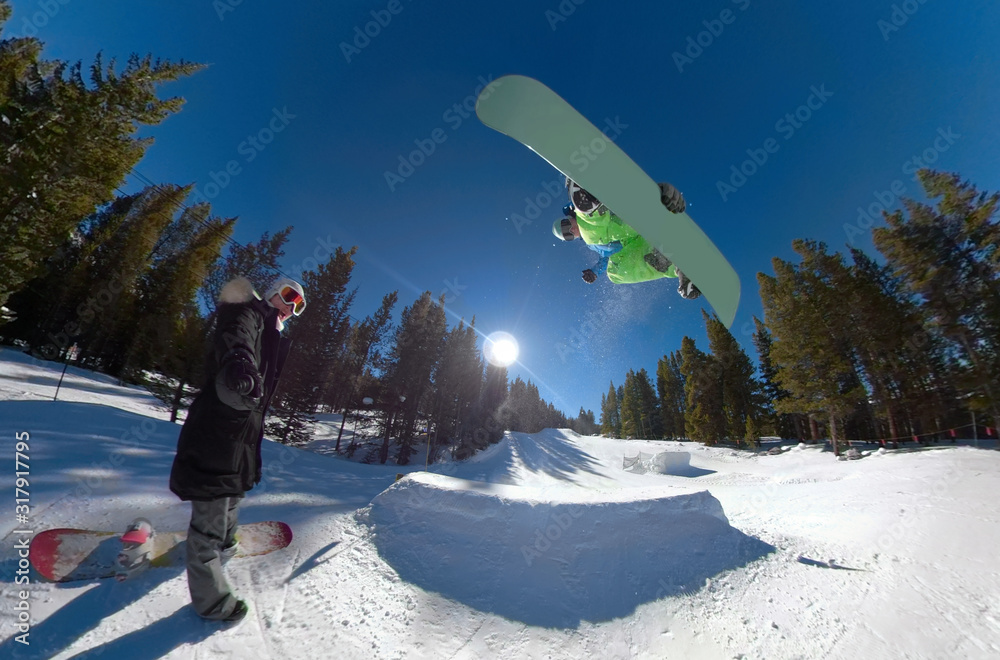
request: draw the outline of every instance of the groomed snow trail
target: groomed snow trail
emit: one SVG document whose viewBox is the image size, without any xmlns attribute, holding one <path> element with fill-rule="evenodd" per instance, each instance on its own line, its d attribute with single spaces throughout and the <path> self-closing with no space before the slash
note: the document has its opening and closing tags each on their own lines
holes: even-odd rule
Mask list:
<svg viewBox="0 0 1000 660">
<path fill-rule="evenodd" d="M 692 444 L 579 437 L 571 431 L 549 430 L 535 435 L 513 434 L 468 462 L 433 467 L 367 466 L 265 443 L 265 479 L 243 502 L 242 521 L 281 519 L 293 526 L 296 538 L 287 550 L 230 563 L 231 584 L 251 602 L 251 616 L 233 630 L 203 623 L 190 611 L 185 574 L 179 569 L 153 569 L 125 583 L 30 584 L 31 646 L 17 644 L 14 616 L 17 525 L 12 515 L 0 522 L 4 617 L 0 617 L 0 656 L 20 658 L 271 658 L 308 657 L 367 658 L 717 658 L 998 657 L 1000 651 L 1000 577 L 995 569 L 995 549 L 1000 543 L 1000 515 L 992 502 L 1000 487 L 1000 453 L 964 446 L 870 455 L 860 461 L 841 462 L 813 447 L 760 456 Z M 139 514 L 165 529 L 186 525 L 190 508 L 167 491 L 167 477 L 179 429 L 147 394 L 71 368 L 58 402 L 50 401 L 61 365 L 33 361 L 13 351 L 0 350 L 0 431 L 6 439 L 30 431 L 32 527 L 71 526 L 118 530 Z M 626 472 L 623 459 L 642 453 L 659 457 L 645 475 Z"/>
</svg>

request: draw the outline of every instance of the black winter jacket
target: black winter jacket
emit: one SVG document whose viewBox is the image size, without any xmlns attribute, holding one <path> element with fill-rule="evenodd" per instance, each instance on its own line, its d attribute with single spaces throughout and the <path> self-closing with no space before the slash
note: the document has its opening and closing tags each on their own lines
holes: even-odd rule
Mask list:
<svg viewBox="0 0 1000 660">
<path fill-rule="evenodd" d="M 206 384 L 192 404 L 179 436 L 177 452 L 170 475 L 170 489 L 183 500 L 211 500 L 227 497 L 241 497 L 261 480 L 261 449 L 264 420 L 290 347 L 290 341 L 282 337 L 276 325 L 278 311 L 258 298 L 248 280 L 241 279 L 228 283 L 222 292 L 212 350 L 209 357 Z M 237 394 L 225 387 L 222 367 L 235 349 L 250 353 L 262 379 L 262 397 L 255 399 Z"/>
</svg>

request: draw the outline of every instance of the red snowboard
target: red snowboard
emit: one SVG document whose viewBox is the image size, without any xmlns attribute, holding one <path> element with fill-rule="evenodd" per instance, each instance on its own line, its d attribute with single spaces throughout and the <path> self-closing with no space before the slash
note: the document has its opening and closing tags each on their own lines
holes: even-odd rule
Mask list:
<svg viewBox="0 0 1000 660">
<path fill-rule="evenodd" d="M 62 528 L 44 531 L 36 535 L 31 542 L 29 556 L 32 565 L 40 575 L 51 581 L 66 582 L 127 575 L 136 568 L 184 565 L 184 553 L 177 550 L 186 539 L 186 532 L 155 532 L 150 535 L 135 535 L 133 529 L 125 533 Z M 283 522 L 268 521 L 240 525 L 236 535 L 239 547 L 236 557 L 241 557 L 265 554 L 288 546 L 293 538 L 291 528 Z M 122 571 L 122 556 L 127 553 L 131 565 L 127 574 Z"/>
</svg>

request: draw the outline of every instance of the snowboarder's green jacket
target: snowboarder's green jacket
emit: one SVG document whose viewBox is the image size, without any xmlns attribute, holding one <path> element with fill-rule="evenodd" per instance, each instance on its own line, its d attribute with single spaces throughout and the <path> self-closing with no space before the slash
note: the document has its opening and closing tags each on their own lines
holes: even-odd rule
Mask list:
<svg viewBox="0 0 1000 660">
<path fill-rule="evenodd" d="M 574 209 L 582 240 L 602 256 L 601 261 L 592 269 L 596 274 L 607 270 L 608 277 L 614 284 L 635 283 L 669 277 L 676 277 L 675 266 L 671 265 L 666 272 L 657 271 L 646 262 L 643 257 L 654 249 L 643 237 L 603 206 L 589 216 Z"/>
</svg>

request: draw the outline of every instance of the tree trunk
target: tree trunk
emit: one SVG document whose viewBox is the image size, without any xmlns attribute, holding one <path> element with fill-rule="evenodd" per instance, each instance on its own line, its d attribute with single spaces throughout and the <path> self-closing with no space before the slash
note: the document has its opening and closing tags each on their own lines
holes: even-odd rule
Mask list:
<svg viewBox="0 0 1000 660">
<path fill-rule="evenodd" d="M 891 440 L 894 448 L 898 448 L 898 432 L 896 424 L 895 416 L 890 411 L 889 420 L 889 428 Z"/>
<path fill-rule="evenodd" d="M 342 422 L 338 434 L 335 447 L 335 453 L 340 454 L 340 449 L 341 441 L 348 413 L 347 407 L 345 406 L 342 412 Z"/>
<path fill-rule="evenodd" d="M 840 457 L 839 443 L 838 438 L 839 430 L 837 422 L 837 418 L 835 414 L 830 414 L 830 436 L 835 456 Z"/>
<path fill-rule="evenodd" d="M 390 435 L 394 421 L 395 416 L 394 412 L 387 413 L 385 432 L 382 447 L 380 451 L 380 464 L 384 464 L 387 462 L 389 451 L 389 447 Z"/>
<path fill-rule="evenodd" d="M 171 416 L 170 421 L 173 423 L 177 421 L 179 411 L 182 404 L 183 395 L 185 383 L 183 380 L 179 380 L 178 385 L 174 392 L 171 409 Z"/>
<path fill-rule="evenodd" d="M 994 397 L 987 378 L 981 385 L 989 401 L 990 407 L 993 413 L 994 421 L 1000 419 L 1000 403 Z M 975 367 L 978 371 L 982 372 L 981 363 L 978 352 L 973 349 L 970 344 L 967 337 L 967 333 L 963 332 L 960 334 L 962 343 L 966 350 Z"/>
</svg>

